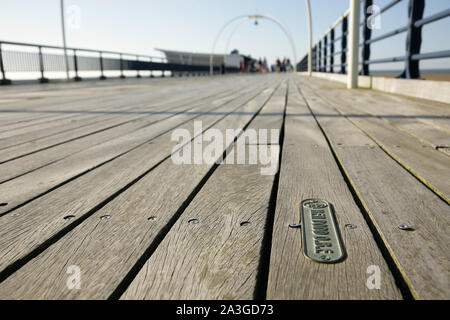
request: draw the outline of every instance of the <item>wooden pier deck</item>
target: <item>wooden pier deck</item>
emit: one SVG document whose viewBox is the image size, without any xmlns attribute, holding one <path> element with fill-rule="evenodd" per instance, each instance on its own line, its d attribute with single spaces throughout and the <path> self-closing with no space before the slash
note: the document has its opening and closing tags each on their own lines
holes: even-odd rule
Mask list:
<svg viewBox="0 0 450 320">
<path fill-rule="evenodd" d="M 268 74 L 255 76 L 111 80 L 61 84 L 11 86 L 0 89 L 0 299 L 406 299 L 450 299 L 450 105 L 437 103 L 368 90 L 346 90 L 341 84 L 297 75 Z M 226 129 L 280 129 L 279 173 L 272 175 L 261 175 L 262 164 L 229 164 L 225 163 L 175 164 L 170 154 L 178 142 L 171 139 L 174 128 L 185 129 L 194 136 L 194 121 L 202 121 L 203 130 L 215 129 L 225 134 Z M 334 264 L 317 263 L 306 258 L 302 251 L 302 229 L 288 226 L 300 222 L 300 202 L 312 198 L 324 199 L 332 204 L 346 253 L 345 260 Z M 234 143 L 223 146 L 231 158 Z M 375 274 L 380 276 L 378 289 L 370 285 L 376 283 Z M 272 142 L 264 145 L 269 149 L 278 147 Z M 400 225 L 410 226 L 411 230 L 401 230 Z M 79 278 L 73 278 L 79 269 Z"/>
</svg>

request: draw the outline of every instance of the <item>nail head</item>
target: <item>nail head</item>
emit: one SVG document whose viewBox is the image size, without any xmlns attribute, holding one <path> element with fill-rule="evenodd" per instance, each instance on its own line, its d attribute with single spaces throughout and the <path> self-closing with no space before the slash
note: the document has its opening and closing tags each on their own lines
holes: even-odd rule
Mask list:
<svg viewBox="0 0 450 320">
<path fill-rule="evenodd" d="M 401 230 L 408 231 L 412 231 L 416 230 L 411 226 L 406 224 L 401 224 L 397 227 Z"/>
<path fill-rule="evenodd" d="M 198 219 L 191 219 L 187 222 L 190 224 L 198 224 L 199 223 Z"/>
</svg>

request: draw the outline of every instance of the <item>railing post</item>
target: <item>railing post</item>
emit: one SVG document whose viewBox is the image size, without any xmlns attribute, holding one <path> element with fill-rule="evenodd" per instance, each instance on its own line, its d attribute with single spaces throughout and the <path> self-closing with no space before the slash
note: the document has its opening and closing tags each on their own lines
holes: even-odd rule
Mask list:
<svg viewBox="0 0 450 320">
<path fill-rule="evenodd" d="M 318 70 L 317 63 L 318 65 L 318 50 L 316 45 L 314 48 L 314 57 L 315 55 L 314 62 L 314 71 L 317 72 Z"/>
<path fill-rule="evenodd" d="M 362 66 L 362 75 L 368 76 L 370 72 L 369 69 L 369 64 L 365 64 L 370 60 L 370 43 L 367 43 L 371 38 L 372 31 L 368 24 L 369 18 L 371 14 L 371 13 L 368 12 L 368 8 L 373 5 L 373 0 L 365 0 L 364 7 L 365 18 L 364 21 L 363 41 L 362 58 L 363 65 Z"/>
<path fill-rule="evenodd" d="M 152 68 L 151 70 L 150 68 L 150 78 L 153 78 L 154 77 L 153 72 Z M 150 63 L 152 63 L 152 59 L 150 56 Z"/>
<path fill-rule="evenodd" d="M 121 75 L 120 73 L 120 78 L 124 79 L 125 77 L 123 71 L 124 71 L 123 68 L 123 61 L 122 54 L 120 54 L 120 71 Z"/>
<path fill-rule="evenodd" d="M 320 71 L 319 68 L 318 63 L 319 65 L 319 54 L 318 47 L 316 44 L 315 49 L 315 70 L 313 70 L 317 72 Z"/>
<path fill-rule="evenodd" d="M 314 46 L 312 50 L 313 57 L 312 62 L 312 72 L 315 72 L 316 71 L 317 55 L 316 47 Z"/>
<path fill-rule="evenodd" d="M 347 54 L 346 55 L 347 46 L 347 42 L 348 22 L 348 18 L 347 16 L 343 18 L 342 25 L 342 29 L 341 52 L 341 72 L 342 74 L 346 74 L 346 66 L 347 58 L 346 60 Z"/>
<path fill-rule="evenodd" d="M 324 42 L 324 72 L 327 72 L 327 59 L 328 61 L 327 54 L 328 50 L 327 49 L 328 42 L 327 38 L 328 40 L 328 35 L 326 35 L 323 40 Z"/>
<path fill-rule="evenodd" d="M 39 79 L 40 83 L 46 83 L 50 81 L 46 78 L 45 79 L 44 73 L 45 71 L 43 58 L 42 51 L 42 47 L 40 46 L 38 47 L 39 53 L 38 51 L 39 60 L 39 64 L 40 68 L 41 78 Z"/>
<path fill-rule="evenodd" d="M 0 70 L 2 74 L 2 80 L 0 81 L 0 85 L 8 85 L 12 83 L 11 80 L 7 79 L 6 80 L 6 75 L 4 67 L 3 59 L 2 48 L 2 44 L 0 41 Z"/>
<path fill-rule="evenodd" d="M 335 39 L 335 34 L 334 27 L 330 32 L 330 68 L 330 72 L 333 73 L 334 73 L 334 57 L 335 49 L 334 45 Z"/>
<path fill-rule="evenodd" d="M 137 62 L 136 64 L 137 78 L 141 78 L 139 67 L 139 56 L 136 56 L 136 60 Z"/>
<path fill-rule="evenodd" d="M 101 80 L 105 80 L 107 78 L 104 75 L 104 71 L 103 56 L 103 52 L 99 52 L 100 67 L 101 75 L 99 79 Z"/>
<path fill-rule="evenodd" d="M 321 72 L 322 72 L 322 48 L 321 41 L 319 41 L 318 46 L 318 71 Z"/>
<path fill-rule="evenodd" d="M 358 87 L 358 71 L 359 63 L 358 65 L 359 51 L 359 43 L 360 21 L 360 0 L 350 0 L 350 13 L 349 44 L 349 58 L 347 80 L 347 89 L 353 89 Z"/>
<path fill-rule="evenodd" d="M 402 78 L 412 79 L 416 79 L 420 78 L 419 61 L 417 60 L 413 60 L 412 56 L 420 53 L 421 46 L 422 40 L 422 26 L 416 27 L 414 26 L 415 22 L 423 18 L 425 4 L 425 0 L 410 0 L 409 5 L 408 12 L 409 16 L 406 46 L 405 65 L 405 69 L 399 77 Z"/>
<path fill-rule="evenodd" d="M 74 80 L 77 81 L 81 81 L 82 79 L 78 74 L 78 65 L 77 50 L 74 49 L 73 51 L 74 59 L 74 67 L 75 75 Z"/>
</svg>

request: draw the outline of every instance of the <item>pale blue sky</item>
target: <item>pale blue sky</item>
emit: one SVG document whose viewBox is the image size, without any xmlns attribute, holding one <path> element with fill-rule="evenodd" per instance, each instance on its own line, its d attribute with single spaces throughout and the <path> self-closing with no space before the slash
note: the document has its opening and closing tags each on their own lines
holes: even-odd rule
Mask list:
<svg viewBox="0 0 450 320">
<path fill-rule="evenodd" d="M 81 10 L 81 24 L 79 29 L 67 29 L 67 46 L 118 51 L 152 55 L 160 55 L 153 48 L 164 48 L 178 50 L 201 52 L 209 52 L 215 37 L 222 25 L 235 16 L 243 14 L 269 14 L 275 16 L 287 26 L 294 39 L 298 60 L 306 54 L 307 36 L 306 10 L 304 0 L 65 0 L 66 8 L 76 4 Z M 58 45 L 62 44 L 60 21 L 59 0 L 0 0 L 0 40 L 4 40 Z M 270 21 L 262 20 L 257 27 L 250 21 L 241 25 L 231 40 L 229 49 L 237 48 L 242 52 L 258 58 L 266 56 L 271 62 L 278 57 L 292 57 L 292 51 L 285 36 L 279 27 Z M 323 33 L 348 7 L 348 0 L 311 0 L 313 17 L 314 43 Z M 450 19 L 446 19 L 424 28 L 423 52 L 450 49 L 448 33 L 450 29 Z M 407 24 L 407 0 L 382 16 L 382 29 L 375 31 L 375 36 Z M 373 58 L 377 58 L 402 55 L 405 47 L 405 34 L 381 42 L 373 46 Z M 450 7 L 450 0 L 426 0 L 426 16 Z M 216 51 L 223 52 L 233 27 L 231 25 L 219 40 Z M 449 58 L 425 64 L 426 67 L 450 67 Z M 375 4 L 382 6 L 392 0 L 375 0 Z M 396 65 L 384 65 L 384 69 L 392 68 Z"/>
</svg>

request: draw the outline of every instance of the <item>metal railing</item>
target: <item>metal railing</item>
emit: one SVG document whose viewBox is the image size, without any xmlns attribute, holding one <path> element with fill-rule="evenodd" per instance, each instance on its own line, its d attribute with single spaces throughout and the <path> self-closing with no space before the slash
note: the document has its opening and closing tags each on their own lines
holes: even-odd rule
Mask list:
<svg viewBox="0 0 450 320">
<path fill-rule="evenodd" d="M 196 76 L 205 75 L 209 75 L 209 65 L 197 65 L 170 63 L 166 58 L 118 52 L 77 48 L 66 48 L 68 68 L 71 75 L 71 79 L 75 81 L 81 81 L 80 72 L 89 71 L 97 71 L 99 74 L 99 79 L 106 79 L 105 72 L 110 71 L 114 71 L 118 72 L 120 78 L 126 78 L 124 71 L 136 71 L 136 77 L 141 77 L 140 71 L 150 71 L 150 77 L 155 77 L 154 71 L 159 71 L 160 76 L 164 77 L 166 72 L 170 72 L 171 76 L 184 74 Z M 44 84 L 50 80 L 45 76 L 51 72 L 66 72 L 66 61 L 63 47 L 5 41 L 0 41 L 0 84 L 10 84 L 11 80 L 7 78 L 9 73 L 31 72 L 40 73 L 39 81 Z M 225 71 L 230 73 L 239 71 L 239 68 L 235 68 L 227 67 Z M 214 71 L 219 72 L 219 67 L 215 66 Z M 14 47 L 14 49 L 4 47 Z"/>
<path fill-rule="evenodd" d="M 362 55 L 360 65 L 360 75 L 370 75 L 369 65 L 376 64 L 398 62 L 405 62 L 405 66 L 403 72 L 397 76 L 398 78 L 417 79 L 421 77 L 419 65 L 420 60 L 445 58 L 450 57 L 450 50 L 422 53 L 421 51 L 422 37 L 422 26 L 450 17 L 450 8 L 424 18 L 425 0 L 409 0 L 408 13 L 408 24 L 379 36 L 372 39 L 372 31 L 369 27 L 367 21 L 372 14 L 370 14 L 368 8 L 373 5 L 373 0 L 364 0 L 363 8 L 365 13 L 364 20 L 360 24 L 363 36 L 359 46 L 362 47 Z M 348 23 L 349 9 L 339 18 L 312 48 L 312 71 L 321 72 L 339 73 L 343 74 L 347 74 L 347 56 Z M 406 32 L 405 56 L 391 57 L 380 59 L 371 59 L 371 44 L 394 36 L 405 32 Z M 306 71 L 308 66 L 308 53 L 297 65 L 297 71 Z M 392 8 L 404 0 L 394 0 L 379 10 L 381 14 Z M 335 38 L 335 30 L 340 24 L 342 36 Z M 340 63 L 335 63 L 335 56 L 340 56 Z M 340 42 L 340 48 L 336 51 L 336 43 Z"/>
</svg>

